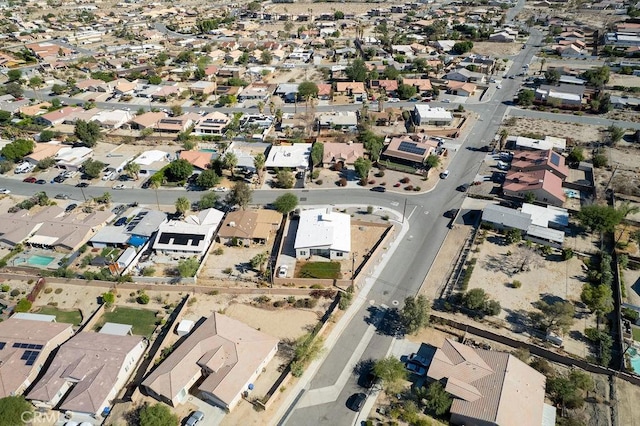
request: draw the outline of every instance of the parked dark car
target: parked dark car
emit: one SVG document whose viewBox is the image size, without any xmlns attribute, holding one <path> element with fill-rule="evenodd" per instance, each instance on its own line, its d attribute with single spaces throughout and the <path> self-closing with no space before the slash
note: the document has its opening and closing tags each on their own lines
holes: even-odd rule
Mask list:
<svg viewBox="0 0 640 426">
<path fill-rule="evenodd" d="M 444 216 L 447 218 L 453 219 L 458 213 L 458 209 L 451 209 L 444 213 Z"/>
<path fill-rule="evenodd" d="M 40 180 L 37 180 L 33 183 L 40 184 L 42 185 L 47 183 L 47 181 L 43 179 L 38 179 Z"/>
<path fill-rule="evenodd" d="M 347 400 L 347 407 L 352 410 L 358 412 L 361 410 L 365 402 L 367 397 L 366 394 L 362 393 L 357 393 L 353 395 Z"/>
<path fill-rule="evenodd" d="M 23 182 L 30 183 L 34 183 L 38 180 L 34 177 L 28 177 L 24 179 L 23 178 Z"/>
<path fill-rule="evenodd" d="M 460 192 L 467 192 L 470 186 L 469 184 L 462 184 L 455 189 Z"/>
<path fill-rule="evenodd" d="M 65 212 L 70 212 L 74 210 L 77 206 L 77 204 L 70 204 L 70 205 L 66 207 Z"/>
<path fill-rule="evenodd" d="M 89 186 L 90 185 L 86 182 L 81 182 L 75 185 L 75 186 L 80 188 L 84 188 Z"/>
<path fill-rule="evenodd" d="M 370 191 L 376 192 L 380 192 L 382 193 L 386 192 L 386 188 L 382 186 L 371 187 Z"/>
<path fill-rule="evenodd" d="M 57 183 L 62 183 L 67 179 L 64 176 L 60 175 L 54 178 L 53 181 Z"/>
</svg>

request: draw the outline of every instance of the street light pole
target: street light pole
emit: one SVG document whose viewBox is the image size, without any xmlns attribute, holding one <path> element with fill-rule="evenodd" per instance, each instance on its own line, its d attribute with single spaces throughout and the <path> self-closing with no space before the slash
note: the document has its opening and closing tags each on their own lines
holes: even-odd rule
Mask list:
<svg viewBox="0 0 640 426">
<path fill-rule="evenodd" d="M 82 187 L 80 187 L 80 189 L 85 203 L 87 201 L 84 191 Z"/>
<path fill-rule="evenodd" d="M 406 211 L 407 204 L 407 200 L 405 197 L 404 204 L 402 218 L 402 223 L 404 223 Z"/>
</svg>

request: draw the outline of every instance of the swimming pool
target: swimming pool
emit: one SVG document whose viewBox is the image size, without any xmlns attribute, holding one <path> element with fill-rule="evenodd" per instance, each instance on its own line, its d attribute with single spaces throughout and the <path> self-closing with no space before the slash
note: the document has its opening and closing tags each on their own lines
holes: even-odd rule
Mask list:
<svg viewBox="0 0 640 426">
<path fill-rule="evenodd" d="M 636 348 L 632 347 L 630 347 L 628 352 L 630 356 L 630 362 L 633 369 L 636 374 L 640 374 L 640 356 L 639 356 Z"/>
<path fill-rule="evenodd" d="M 564 191 L 567 197 L 570 198 L 579 199 L 580 197 L 580 193 L 577 191 L 568 189 L 564 189 Z"/>
<path fill-rule="evenodd" d="M 55 258 L 54 257 L 37 255 L 33 255 L 28 259 L 27 263 L 33 265 L 42 266 L 46 266 L 50 264 Z"/>
<path fill-rule="evenodd" d="M 200 149 L 199 152 L 212 153 L 216 153 L 219 151 L 215 149 Z"/>
</svg>

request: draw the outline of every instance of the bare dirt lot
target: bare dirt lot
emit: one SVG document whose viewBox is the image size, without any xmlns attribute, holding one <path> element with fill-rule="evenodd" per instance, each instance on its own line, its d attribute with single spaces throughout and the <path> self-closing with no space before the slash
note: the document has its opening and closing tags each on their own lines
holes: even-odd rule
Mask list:
<svg viewBox="0 0 640 426">
<path fill-rule="evenodd" d="M 619 424 L 623 424 L 629 426 L 640 426 L 640 406 L 637 401 L 640 401 L 640 387 L 634 385 L 625 381 L 613 378 L 614 383 L 617 405 Z"/>
<path fill-rule="evenodd" d="M 497 317 L 511 324 L 509 328 L 519 328 L 526 320 L 528 313 L 535 310 L 531 304 L 542 299 L 549 301 L 561 299 L 580 304 L 580 295 L 585 274 L 582 261 L 576 257 L 564 262 L 557 253 L 544 258 L 540 253 L 528 251 L 524 245 L 507 245 L 502 236 L 488 231 L 485 241 L 480 244 L 476 265 L 468 288 L 482 288 L 493 298 L 500 302 L 503 311 Z M 577 307 L 576 321 L 569 334 L 564 337 L 564 345 L 567 352 L 583 357 L 589 354 L 588 347 L 584 341 L 583 332 L 585 328 L 595 325 L 595 320 Z M 513 288 L 515 279 L 521 283 L 521 288 Z M 522 265 L 528 265 L 523 269 Z"/>
<path fill-rule="evenodd" d="M 518 54 L 520 52 L 522 44 L 520 43 L 506 43 L 484 42 L 475 42 L 473 46 L 472 53 L 500 58 L 501 58 Z"/>
<path fill-rule="evenodd" d="M 556 121 L 518 117 L 511 117 L 503 123 L 503 127 L 509 132 L 509 135 L 524 135 L 533 133 L 548 136 L 568 138 L 567 145 L 589 143 L 599 141 L 606 128 L 601 126 L 596 126 L 584 125 L 576 123 L 565 123 Z"/>
<path fill-rule="evenodd" d="M 319 319 L 319 312 L 309 310 L 289 309 L 268 310 L 246 305 L 246 304 L 235 303 L 230 305 L 225 311 L 226 315 L 241 321 L 250 326 L 280 339 L 294 339 L 302 335 L 307 332 L 309 327 L 313 327 Z"/>
</svg>

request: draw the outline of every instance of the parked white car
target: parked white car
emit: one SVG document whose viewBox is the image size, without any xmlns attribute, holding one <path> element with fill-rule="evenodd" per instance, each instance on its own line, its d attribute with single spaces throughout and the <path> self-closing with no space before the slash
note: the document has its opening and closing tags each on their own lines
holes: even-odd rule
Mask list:
<svg viewBox="0 0 640 426">
<path fill-rule="evenodd" d="M 10 194 L 11 192 L 11 191 L 5 188 L 0 188 L 0 194 Z"/>
<path fill-rule="evenodd" d="M 277 273 L 277 277 L 280 278 L 284 278 L 287 276 L 288 270 L 288 266 L 286 265 L 281 265 L 278 269 Z"/>
<path fill-rule="evenodd" d="M 217 187 L 212 190 L 215 192 L 225 192 L 229 190 L 225 187 Z"/>
<path fill-rule="evenodd" d="M 118 190 L 122 190 L 127 188 L 126 185 L 122 184 L 118 184 L 114 186 L 113 189 Z"/>
<path fill-rule="evenodd" d="M 387 102 L 392 103 L 396 103 L 400 102 L 400 99 L 398 98 L 389 98 Z"/>
</svg>

